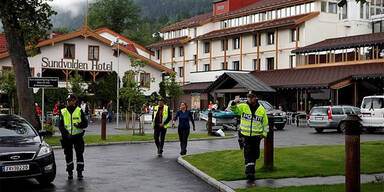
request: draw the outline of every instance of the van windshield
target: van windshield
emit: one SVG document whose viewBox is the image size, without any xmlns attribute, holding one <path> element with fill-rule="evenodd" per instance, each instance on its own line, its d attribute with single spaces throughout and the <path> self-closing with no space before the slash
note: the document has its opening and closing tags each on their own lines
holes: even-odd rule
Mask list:
<svg viewBox="0 0 384 192">
<path fill-rule="evenodd" d="M 362 107 L 364 109 L 380 109 L 384 108 L 384 99 L 382 98 L 366 98 L 363 100 Z"/>
</svg>

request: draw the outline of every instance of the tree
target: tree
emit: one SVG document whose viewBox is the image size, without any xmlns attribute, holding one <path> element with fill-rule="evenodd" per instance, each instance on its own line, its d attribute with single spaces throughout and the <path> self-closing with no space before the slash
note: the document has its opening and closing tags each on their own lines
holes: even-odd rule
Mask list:
<svg viewBox="0 0 384 192">
<path fill-rule="evenodd" d="M 94 29 L 102 27 L 107 27 L 113 30 L 118 33 L 122 33 L 126 29 L 137 29 L 137 24 L 139 20 L 139 14 L 141 10 L 140 7 L 135 5 L 133 0 L 98 0 L 94 3 L 90 4 L 89 13 L 89 21 L 90 27 Z"/>
<path fill-rule="evenodd" d="M 84 81 L 81 75 L 79 75 L 77 71 L 76 71 L 73 77 L 72 76 L 69 80 L 71 84 L 71 89 L 70 89 L 72 94 L 79 99 L 80 98 L 85 96 L 85 88 L 83 86 L 85 82 Z"/>
<path fill-rule="evenodd" d="M 143 92 L 143 89 L 139 83 L 138 79 L 137 79 L 142 71 L 142 68 L 148 64 L 147 61 L 134 58 L 133 56 L 129 56 L 131 63 L 132 69 L 126 72 L 123 81 L 123 88 L 120 89 L 120 97 L 123 101 L 126 109 L 126 128 L 129 129 L 130 117 L 130 113 L 132 113 L 132 124 L 133 134 L 135 134 L 135 114 L 141 114 L 143 105 L 145 104 L 146 100 L 145 96 Z M 142 126 L 141 133 L 144 134 L 144 129 Z"/>
<path fill-rule="evenodd" d="M 176 108 L 175 104 L 176 100 L 176 99 L 180 98 L 183 94 L 183 89 L 179 82 L 177 81 L 176 80 L 176 74 L 174 73 L 170 73 L 168 77 L 163 79 L 164 86 L 163 84 L 167 98 L 170 98 L 171 102 L 171 107 L 174 111 Z"/>
<path fill-rule="evenodd" d="M 15 78 L 15 74 L 12 72 L 5 72 L 5 74 L 3 74 L 0 80 L 0 91 L 2 91 L 8 96 L 8 100 L 11 100 L 11 107 L 10 114 L 14 114 L 15 112 L 15 102 L 16 90 L 15 83 L 16 85 Z"/>
<path fill-rule="evenodd" d="M 93 97 L 95 101 L 100 101 L 102 105 L 106 104 L 111 100 L 115 101 L 117 95 L 116 91 L 117 87 L 116 83 L 117 81 L 117 72 L 113 72 L 106 76 L 104 81 L 94 82 L 88 86 L 88 92 L 93 94 L 94 95 Z"/>
<path fill-rule="evenodd" d="M 45 89 L 44 92 L 45 107 L 47 110 L 48 111 L 53 111 L 54 106 L 58 100 L 59 102 L 65 103 L 67 97 L 69 92 L 68 89 L 64 88 L 59 88 L 57 89 Z M 42 89 L 38 89 L 40 90 L 35 94 L 35 102 L 42 106 Z"/>
<path fill-rule="evenodd" d="M 6 38 L 7 45 L 9 54 L 11 59 L 16 80 L 16 87 L 19 106 L 19 114 L 32 124 L 35 128 L 40 129 L 40 123 L 37 118 L 32 89 L 28 88 L 28 79 L 31 75 L 30 67 L 25 48 L 27 46 L 33 46 L 37 44 L 38 40 L 46 35 L 48 30 L 53 26 L 50 23 L 50 17 L 55 13 L 45 0 L 11 0 L 13 1 L 5 0 L 0 0 L 0 16 Z"/>
</svg>

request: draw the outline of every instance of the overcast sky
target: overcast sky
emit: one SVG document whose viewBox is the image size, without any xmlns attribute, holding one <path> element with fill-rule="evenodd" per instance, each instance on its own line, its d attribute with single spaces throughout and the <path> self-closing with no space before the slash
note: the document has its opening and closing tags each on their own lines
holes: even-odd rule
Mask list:
<svg viewBox="0 0 384 192">
<path fill-rule="evenodd" d="M 72 16 L 76 16 L 80 13 L 84 12 L 86 10 L 82 10 L 82 7 L 86 7 L 83 5 L 86 5 L 86 0 L 53 0 L 53 2 L 50 2 L 50 4 L 55 10 L 55 8 L 59 8 L 63 9 L 72 13 Z M 88 3 L 95 1 L 93 0 L 87 0 L 90 2 Z"/>
</svg>

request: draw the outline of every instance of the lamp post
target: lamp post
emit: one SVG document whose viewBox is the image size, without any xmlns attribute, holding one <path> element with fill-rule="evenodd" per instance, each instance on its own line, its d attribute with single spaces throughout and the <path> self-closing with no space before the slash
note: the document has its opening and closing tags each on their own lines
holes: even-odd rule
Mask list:
<svg viewBox="0 0 384 192">
<path fill-rule="evenodd" d="M 115 42 L 111 42 L 111 46 L 113 46 L 116 42 L 117 46 L 117 57 L 116 55 L 117 59 L 117 82 L 116 80 L 117 86 L 117 97 L 116 101 L 117 105 L 116 122 L 116 128 L 119 128 L 119 93 L 120 83 L 119 74 L 120 70 L 119 63 L 120 47 L 119 37 L 117 37 Z"/>
</svg>

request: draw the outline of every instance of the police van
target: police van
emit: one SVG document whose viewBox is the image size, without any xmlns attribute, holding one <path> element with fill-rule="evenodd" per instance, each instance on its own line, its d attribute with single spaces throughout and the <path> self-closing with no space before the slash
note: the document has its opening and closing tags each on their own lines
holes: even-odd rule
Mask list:
<svg viewBox="0 0 384 192">
<path fill-rule="evenodd" d="M 370 133 L 374 132 L 378 129 L 383 129 L 384 127 L 384 95 L 380 95 L 382 96 L 370 96 L 364 97 L 364 98 L 361 105 L 361 115 L 360 113 L 362 127 L 363 126 Z"/>
</svg>

